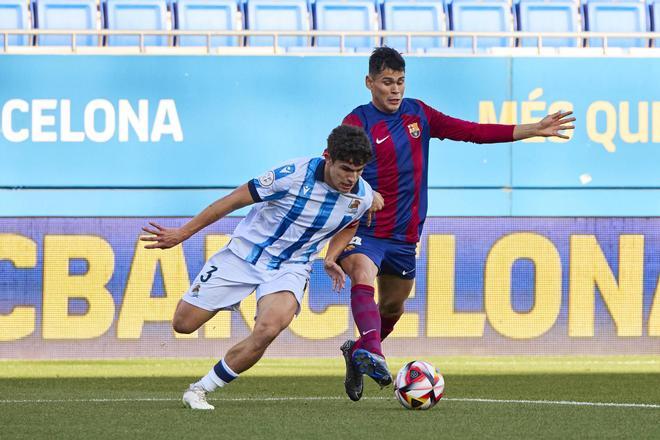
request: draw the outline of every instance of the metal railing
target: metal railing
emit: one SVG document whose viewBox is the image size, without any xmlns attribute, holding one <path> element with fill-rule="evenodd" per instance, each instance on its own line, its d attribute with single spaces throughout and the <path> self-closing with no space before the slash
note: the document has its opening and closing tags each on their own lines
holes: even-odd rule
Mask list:
<svg viewBox="0 0 660 440">
<path fill-rule="evenodd" d="M 205 52 L 209 54 L 218 53 L 212 42 L 213 37 L 236 37 L 239 41 L 238 46 L 223 46 L 223 48 L 236 47 L 271 48 L 273 54 L 281 53 L 279 42 L 282 37 L 306 37 L 308 46 L 313 47 L 311 43 L 320 37 L 332 37 L 339 38 L 338 54 L 347 54 L 346 39 L 350 37 L 373 37 L 375 47 L 380 44 L 380 39 L 389 38 L 406 38 L 406 53 L 414 53 L 412 41 L 416 37 L 432 37 L 446 39 L 448 52 L 454 47 L 452 43 L 456 38 L 471 38 L 471 53 L 476 54 L 479 50 L 479 39 L 488 38 L 506 38 L 510 40 L 508 46 L 495 46 L 499 48 L 521 47 L 518 42 L 524 39 L 535 39 L 537 52 L 541 55 L 544 40 L 564 38 L 575 39 L 577 48 L 589 47 L 589 41 L 595 39 L 602 41 L 602 53 L 607 54 L 610 47 L 608 43 L 610 39 L 640 39 L 647 40 L 647 47 L 654 47 L 654 40 L 660 41 L 660 32 L 619 33 L 605 32 L 461 32 L 452 31 L 432 32 L 372 31 L 265 31 L 243 30 L 199 31 L 165 30 L 58 30 L 36 29 L 1 29 L 0 34 L 3 38 L 2 53 L 9 53 L 10 49 L 30 47 L 31 49 L 47 47 L 68 47 L 71 53 L 78 53 L 80 46 L 98 48 L 101 54 L 103 48 L 139 47 L 139 53 L 146 53 L 149 45 L 145 44 L 145 37 L 168 37 L 168 46 L 157 46 L 178 49 L 188 49 L 192 47 L 205 47 Z M 39 36 L 69 36 L 71 45 L 65 46 L 39 46 L 38 41 Z M 113 36 L 129 36 L 138 37 L 139 44 L 128 46 L 106 45 L 106 38 Z M 178 37 L 206 37 L 206 46 L 184 46 L 174 45 Z M 272 46 L 251 46 L 246 43 L 248 37 L 272 37 Z M 9 44 L 9 36 L 27 36 L 34 40 L 33 44 L 23 45 Z M 97 46 L 77 45 L 77 37 L 88 37 L 97 36 Z M 308 54 L 315 54 L 312 50 Z"/>
</svg>

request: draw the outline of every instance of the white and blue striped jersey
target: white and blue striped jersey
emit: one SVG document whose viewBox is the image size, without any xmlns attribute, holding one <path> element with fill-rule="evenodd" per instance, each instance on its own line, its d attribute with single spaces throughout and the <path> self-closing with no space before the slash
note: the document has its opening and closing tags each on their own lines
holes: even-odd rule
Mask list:
<svg viewBox="0 0 660 440">
<path fill-rule="evenodd" d="M 248 187 L 253 198 L 257 203 L 235 229 L 228 247 L 233 253 L 249 263 L 267 269 L 278 269 L 282 263 L 310 264 L 333 235 L 361 218 L 363 214 L 369 210 L 373 199 L 373 193 L 369 184 L 361 178 L 350 193 L 342 193 L 330 187 L 324 180 L 325 160 L 320 157 L 316 158 L 296 159 L 248 182 Z"/>
</svg>

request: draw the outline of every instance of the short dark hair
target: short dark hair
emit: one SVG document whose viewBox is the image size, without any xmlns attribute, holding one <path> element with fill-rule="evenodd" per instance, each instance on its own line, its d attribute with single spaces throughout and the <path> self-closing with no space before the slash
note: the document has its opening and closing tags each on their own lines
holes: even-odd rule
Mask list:
<svg viewBox="0 0 660 440">
<path fill-rule="evenodd" d="M 341 125 L 332 130 L 327 140 L 327 151 L 330 157 L 334 161 L 339 160 L 351 163 L 356 166 L 360 166 L 369 162 L 372 156 L 371 144 L 368 137 L 363 129 L 355 126 Z"/>
<path fill-rule="evenodd" d="M 374 49 L 369 59 L 369 75 L 373 77 L 377 75 L 387 68 L 397 72 L 405 72 L 405 61 L 400 53 L 396 50 L 387 46 L 383 46 Z"/>
</svg>

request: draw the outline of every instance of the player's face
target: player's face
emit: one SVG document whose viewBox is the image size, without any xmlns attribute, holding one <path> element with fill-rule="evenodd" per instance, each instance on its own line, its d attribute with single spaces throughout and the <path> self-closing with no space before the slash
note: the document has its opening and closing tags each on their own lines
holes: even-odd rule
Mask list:
<svg viewBox="0 0 660 440">
<path fill-rule="evenodd" d="M 333 188 L 343 193 L 351 192 L 350 191 L 358 181 L 366 165 L 357 166 L 350 162 L 339 160 L 334 161 L 326 155 L 325 177 L 325 181 Z"/>
<path fill-rule="evenodd" d="M 397 71 L 387 68 L 374 77 L 367 75 L 366 80 L 366 86 L 371 91 L 373 104 L 381 111 L 388 113 L 395 113 L 399 108 L 404 95 L 405 83 L 405 72 L 401 71 Z"/>
</svg>

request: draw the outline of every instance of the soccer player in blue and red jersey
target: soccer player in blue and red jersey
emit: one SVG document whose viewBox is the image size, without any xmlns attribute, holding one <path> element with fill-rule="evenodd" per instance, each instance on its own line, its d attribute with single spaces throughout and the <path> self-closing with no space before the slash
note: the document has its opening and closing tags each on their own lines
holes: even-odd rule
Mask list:
<svg viewBox="0 0 660 440">
<path fill-rule="evenodd" d="M 429 142 L 431 138 L 447 139 L 477 143 L 511 142 L 536 136 L 569 138 L 560 131 L 573 129 L 571 112 L 559 112 L 547 116 L 537 123 L 516 125 L 480 124 L 457 119 L 444 114 L 417 99 L 404 98 L 405 80 L 405 60 L 395 49 L 381 47 L 374 50 L 369 60 L 369 73 L 366 77 L 366 87 L 371 91 L 372 101 L 356 108 L 344 119 L 343 124 L 362 127 L 370 137 L 374 158 L 366 167 L 362 176 L 384 199 L 385 207 L 377 213 L 370 227 L 363 221 L 349 246 L 344 249 L 341 243 L 331 240 L 326 257 L 326 265 L 334 264 L 336 259 L 351 280 L 351 306 L 354 319 L 362 337 L 356 341 L 348 340 L 341 347 L 346 363 L 345 389 L 350 399 L 357 401 L 362 397 L 362 375 L 367 374 L 382 386 L 389 385 L 392 380 L 382 352 L 381 343 L 391 332 L 404 311 L 404 303 L 412 290 L 416 265 L 416 247 L 426 218 Z M 374 287 L 378 278 L 379 304 L 374 302 Z"/>
</svg>

